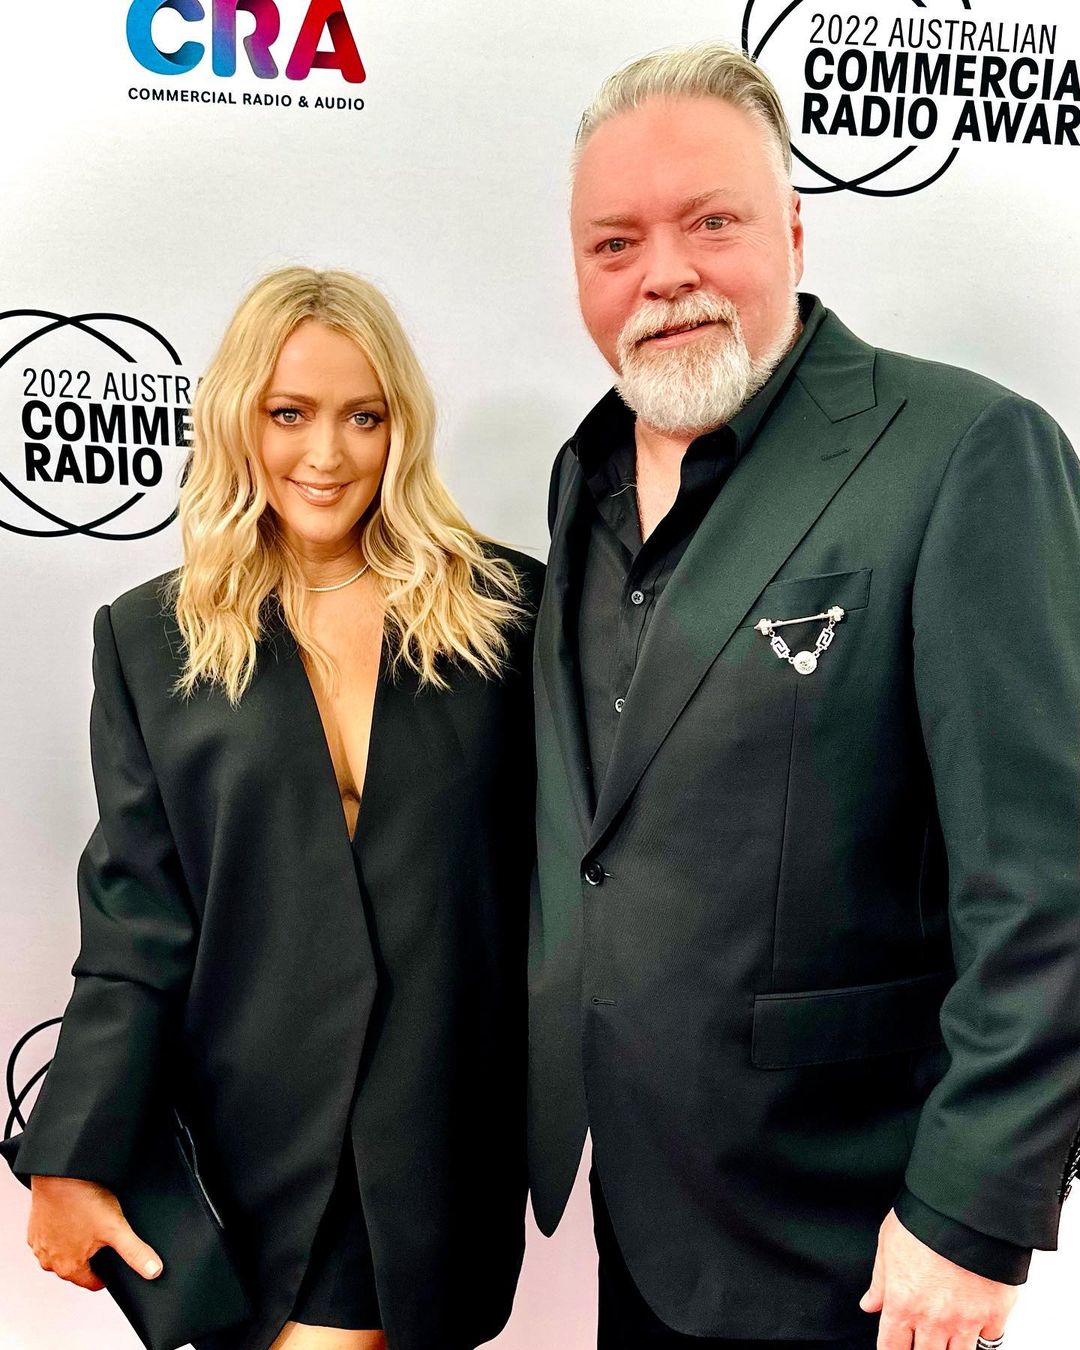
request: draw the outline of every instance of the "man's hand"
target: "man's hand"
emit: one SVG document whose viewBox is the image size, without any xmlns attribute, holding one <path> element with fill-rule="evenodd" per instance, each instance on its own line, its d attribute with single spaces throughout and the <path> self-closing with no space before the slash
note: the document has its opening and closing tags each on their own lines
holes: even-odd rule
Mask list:
<svg viewBox="0 0 1080 1350">
<path fill-rule="evenodd" d="M 1018 1287 L 988 1279 L 959 1266 L 932 1250 L 904 1227 L 892 1209 L 881 1225 L 870 1287 L 860 1299 L 860 1308 L 869 1313 L 881 1311 L 877 1350 L 939 1350 L 975 1350 L 977 1338 L 995 1339 L 1003 1334 L 1006 1319 L 1018 1295 Z"/>
</svg>

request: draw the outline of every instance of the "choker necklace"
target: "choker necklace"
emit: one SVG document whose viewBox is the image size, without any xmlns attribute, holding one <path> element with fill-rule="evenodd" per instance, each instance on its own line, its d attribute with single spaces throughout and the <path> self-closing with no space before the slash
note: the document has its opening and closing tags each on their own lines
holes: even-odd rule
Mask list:
<svg viewBox="0 0 1080 1350">
<path fill-rule="evenodd" d="M 370 567 L 370 563 L 366 563 L 359 570 L 350 577 L 343 581 L 332 585 L 322 586 L 306 586 L 305 589 L 309 592 L 317 592 L 322 593 L 336 591 L 345 588 L 361 577 Z"/>
</svg>

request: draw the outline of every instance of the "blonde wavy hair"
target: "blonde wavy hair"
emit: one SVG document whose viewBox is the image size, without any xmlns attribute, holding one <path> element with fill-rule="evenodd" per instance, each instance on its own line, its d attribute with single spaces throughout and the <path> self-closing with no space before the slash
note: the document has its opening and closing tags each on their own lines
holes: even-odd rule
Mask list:
<svg viewBox="0 0 1080 1350">
<path fill-rule="evenodd" d="M 447 688 L 439 657 L 457 658 L 490 679 L 499 676 L 509 650 L 506 630 L 523 622 L 526 612 L 520 580 L 512 565 L 483 547 L 490 541 L 469 526 L 440 480 L 434 465 L 435 408 L 432 393 L 396 314 L 377 287 L 353 273 L 294 266 L 271 272 L 256 283 L 240 304 L 192 401 L 193 447 L 178 504 L 185 561 L 167 585 L 165 600 L 174 610 L 185 648 L 185 661 L 174 691 L 189 696 L 201 680 L 220 686 L 235 706 L 252 678 L 268 603 L 277 606 L 302 652 L 333 688 L 339 675 L 331 656 L 314 640 L 305 620 L 306 581 L 268 501 L 267 482 L 259 454 L 265 395 L 282 346 L 300 322 L 313 319 L 352 338 L 365 354 L 377 377 L 389 409 L 389 447 L 385 472 L 362 532 L 362 550 L 382 590 L 388 631 L 396 638 L 394 663 L 407 662 L 426 684 Z"/>
</svg>

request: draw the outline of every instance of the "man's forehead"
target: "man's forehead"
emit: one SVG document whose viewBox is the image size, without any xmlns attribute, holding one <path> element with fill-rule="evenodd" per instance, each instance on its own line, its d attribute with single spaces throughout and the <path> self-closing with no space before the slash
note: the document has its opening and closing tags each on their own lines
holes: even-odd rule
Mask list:
<svg viewBox="0 0 1080 1350">
<path fill-rule="evenodd" d="M 669 209 L 717 191 L 736 193 L 775 174 L 767 127 L 734 105 L 714 98 L 668 100 L 656 98 L 603 122 L 592 134 L 582 150 L 574 176 L 572 210 L 579 225 L 640 210 L 642 202 L 664 203 Z"/>
</svg>

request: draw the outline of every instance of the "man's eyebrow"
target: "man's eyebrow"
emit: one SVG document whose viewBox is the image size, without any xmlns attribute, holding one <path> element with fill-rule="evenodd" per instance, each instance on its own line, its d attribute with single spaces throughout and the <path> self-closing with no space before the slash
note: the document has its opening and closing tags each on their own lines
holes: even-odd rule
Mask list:
<svg viewBox="0 0 1080 1350">
<path fill-rule="evenodd" d="M 719 187 L 704 192 L 684 200 L 678 207 L 678 214 L 685 214 L 702 206 L 717 197 L 730 195 L 729 188 Z"/>
<path fill-rule="evenodd" d="M 695 195 L 680 202 L 676 207 L 676 215 L 685 215 L 718 197 L 729 195 L 729 188 L 717 187 Z M 631 215 L 620 214 L 598 218 L 589 222 L 591 228 L 626 228 L 636 223 L 636 218 Z"/>
<path fill-rule="evenodd" d="M 595 219 L 589 222 L 590 228 L 623 228 L 634 224 L 634 217 L 623 215 L 614 215 Z"/>
</svg>

